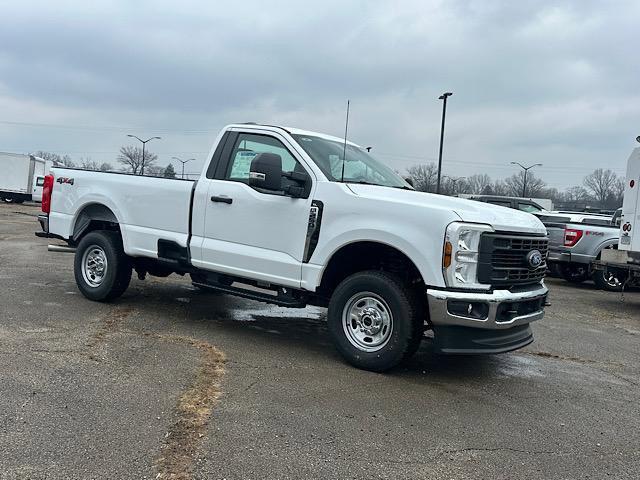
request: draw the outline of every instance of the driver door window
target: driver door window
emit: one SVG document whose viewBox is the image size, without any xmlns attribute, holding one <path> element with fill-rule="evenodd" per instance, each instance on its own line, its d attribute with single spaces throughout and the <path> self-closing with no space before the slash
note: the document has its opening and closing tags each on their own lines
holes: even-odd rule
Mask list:
<svg viewBox="0 0 640 480">
<path fill-rule="evenodd" d="M 261 135 L 243 133 L 239 134 L 231 154 L 230 159 L 225 176 L 226 180 L 236 181 L 248 183 L 250 166 L 253 158 L 260 153 L 273 153 L 279 155 L 282 161 L 282 169 L 283 173 L 292 172 L 306 172 L 301 164 L 297 161 L 280 141 L 272 137 Z"/>
</svg>

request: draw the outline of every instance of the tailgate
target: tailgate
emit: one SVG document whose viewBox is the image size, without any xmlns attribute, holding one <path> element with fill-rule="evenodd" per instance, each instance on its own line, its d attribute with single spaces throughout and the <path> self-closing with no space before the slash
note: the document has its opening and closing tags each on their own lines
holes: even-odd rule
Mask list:
<svg viewBox="0 0 640 480">
<path fill-rule="evenodd" d="M 544 224 L 547 230 L 547 234 L 549 239 L 549 248 L 558 248 L 564 246 L 565 224 L 553 223 L 555 224 Z"/>
</svg>

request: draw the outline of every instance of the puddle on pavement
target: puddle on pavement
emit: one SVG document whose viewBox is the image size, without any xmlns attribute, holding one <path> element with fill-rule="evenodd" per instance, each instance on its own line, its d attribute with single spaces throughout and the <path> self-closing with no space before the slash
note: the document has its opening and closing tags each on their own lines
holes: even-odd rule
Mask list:
<svg viewBox="0 0 640 480">
<path fill-rule="evenodd" d="M 496 375 L 504 377 L 533 378 L 545 377 L 545 376 L 542 372 L 542 365 L 538 360 L 528 357 L 513 354 L 511 355 L 505 355 L 500 357 L 500 362 L 496 364 Z"/>
<path fill-rule="evenodd" d="M 257 317 L 264 318 L 301 318 L 311 320 L 319 320 L 324 317 L 324 310 L 318 307 L 309 307 L 302 309 L 294 309 L 270 305 L 266 305 L 261 308 L 250 309 L 242 308 L 229 310 L 229 317 L 235 321 L 246 322 L 252 322 L 256 321 Z"/>
</svg>

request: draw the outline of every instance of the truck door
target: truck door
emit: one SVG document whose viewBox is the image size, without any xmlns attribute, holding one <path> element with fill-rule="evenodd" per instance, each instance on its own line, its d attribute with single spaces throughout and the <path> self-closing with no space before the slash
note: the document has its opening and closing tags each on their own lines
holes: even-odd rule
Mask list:
<svg viewBox="0 0 640 480">
<path fill-rule="evenodd" d="M 285 138 L 275 133 L 241 133 L 233 132 L 227 139 L 218 165 L 212 179 L 200 180 L 208 183 L 203 230 L 200 259 L 192 258 L 194 265 L 210 270 L 287 286 L 300 287 L 301 273 L 312 195 L 308 199 L 294 198 L 278 193 L 265 193 L 250 187 L 248 182 L 251 160 L 259 153 L 269 152 L 281 155 L 283 171 L 309 172 Z M 197 190 L 204 191 L 203 186 L 199 185 Z"/>
</svg>

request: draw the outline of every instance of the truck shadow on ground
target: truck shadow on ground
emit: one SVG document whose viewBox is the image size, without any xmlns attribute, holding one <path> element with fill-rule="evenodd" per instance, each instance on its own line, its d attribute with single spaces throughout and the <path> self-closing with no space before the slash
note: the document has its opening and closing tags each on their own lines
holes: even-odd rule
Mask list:
<svg viewBox="0 0 640 480">
<path fill-rule="evenodd" d="M 350 368 L 334 348 L 326 325 L 326 310 L 321 308 L 290 309 L 224 295 L 200 292 L 185 286 L 147 283 L 138 293 L 146 297 L 150 303 L 164 311 L 178 307 L 184 310 L 184 321 L 206 335 L 215 334 L 215 329 L 228 338 L 251 343 L 253 349 L 264 349 L 264 357 L 267 363 L 276 363 L 278 358 L 283 358 L 279 351 L 287 351 L 300 358 L 300 364 L 312 367 L 315 363 L 326 367 L 327 362 L 335 363 L 336 368 Z M 440 378 L 445 381 L 454 379 L 458 382 L 468 379 L 478 380 L 488 377 L 503 376 L 504 372 L 516 369 L 524 361 L 517 359 L 515 366 L 513 355 L 450 356 L 437 353 L 434 349 L 430 338 L 425 337 L 418 351 L 412 358 L 386 374 L 403 377 Z M 232 364 L 235 354 L 222 345 Z M 214 337 L 210 339 L 217 345 L 218 341 Z M 131 289 L 125 298 L 132 295 Z"/>
</svg>

